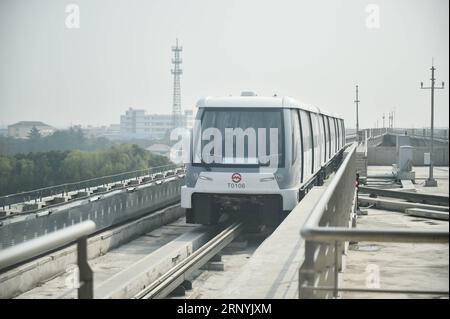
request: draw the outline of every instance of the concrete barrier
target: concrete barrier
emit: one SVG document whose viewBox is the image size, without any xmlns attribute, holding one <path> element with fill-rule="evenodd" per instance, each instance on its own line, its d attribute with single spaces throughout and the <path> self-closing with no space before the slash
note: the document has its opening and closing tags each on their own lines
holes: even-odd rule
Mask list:
<svg viewBox="0 0 450 319">
<path fill-rule="evenodd" d="M 51 208 L 45 208 L 45 216 L 38 211 L 17 216 L 10 219 L 5 219 L 0 227 L 0 249 L 8 247 L 46 234 L 86 220 L 93 220 L 96 224 L 96 232 L 144 215 L 180 201 L 181 186 L 184 185 L 184 178 L 173 178 L 158 184 L 153 183 L 130 188 L 119 189 L 102 194 L 95 194 L 87 198 L 65 203 L 60 206 Z"/>
</svg>

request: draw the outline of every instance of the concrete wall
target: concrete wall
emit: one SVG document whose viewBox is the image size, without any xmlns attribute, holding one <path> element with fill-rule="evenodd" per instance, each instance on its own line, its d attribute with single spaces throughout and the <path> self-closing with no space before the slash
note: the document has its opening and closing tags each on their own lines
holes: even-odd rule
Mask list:
<svg viewBox="0 0 450 319">
<path fill-rule="evenodd" d="M 396 147 L 378 147 L 368 146 L 368 165 L 391 165 L 397 162 L 397 151 Z M 434 165 L 441 166 L 449 166 L 449 147 L 435 147 L 433 157 Z M 424 165 L 424 153 L 429 152 L 429 147 L 415 147 L 413 153 L 413 165 L 418 166 Z"/>
</svg>

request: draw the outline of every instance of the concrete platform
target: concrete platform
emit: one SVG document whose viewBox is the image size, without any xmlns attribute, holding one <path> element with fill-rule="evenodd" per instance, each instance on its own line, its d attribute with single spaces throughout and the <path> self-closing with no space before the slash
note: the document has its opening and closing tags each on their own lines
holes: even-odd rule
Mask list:
<svg viewBox="0 0 450 319">
<path fill-rule="evenodd" d="M 449 244 L 421 244 L 361 242 L 356 245 L 352 245 L 348 251 L 346 261 L 346 270 L 341 274 L 342 280 L 341 287 L 350 288 L 369 288 L 423 290 L 449 290 Z M 358 217 L 357 227 L 368 229 L 374 229 L 383 227 L 390 228 L 415 229 L 448 230 L 448 221 L 434 220 L 416 216 L 410 216 L 404 213 L 390 211 L 379 209 L 366 209 L 367 215 Z M 442 194 L 448 196 L 449 167 L 435 167 L 434 175 L 438 182 L 438 187 L 425 187 L 424 183 L 428 175 L 428 167 L 414 167 L 416 174 L 416 188 L 418 193 Z M 399 298 L 403 299 L 410 298 L 448 298 L 448 295 L 429 295 L 343 292 L 341 297 L 345 299 L 362 298 Z M 378 174 L 387 172 L 391 168 L 387 166 L 368 166 L 369 174 Z"/>
<path fill-rule="evenodd" d="M 298 270 L 304 259 L 304 240 L 300 236 L 300 231 L 309 213 L 320 198 L 326 187 L 314 187 L 276 230 L 258 248 L 234 280 L 229 283 L 228 287 L 221 292 L 218 292 L 217 298 L 221 298 L 240 299 L 244 298 L 267 299 L 289 299 L 298 298 Z"/>
<path fill-rule="evenodd" d="M 449 244 L 419 244 L 401 243 L 361 242 L 356 245 L 350 245 L 346 258 L 346 270 L 340 274 L 341 279 L 340 288 L 367 288 L 425 290 L 449 290 Z M 408 229 L 419 229 L 448 230 L 448 221 L 431 220 L 424 218 L 409 216 L 403 213 L 373 209 L 368 209 L 368 215 L 358 217 L 357 226 L 366 229 L 375 229 L 384 227 Z M 344 299 L 375 299 L 444 298 L 449 296 L 406 294 L 343 292 L 340 296 Z"/>
</svg>

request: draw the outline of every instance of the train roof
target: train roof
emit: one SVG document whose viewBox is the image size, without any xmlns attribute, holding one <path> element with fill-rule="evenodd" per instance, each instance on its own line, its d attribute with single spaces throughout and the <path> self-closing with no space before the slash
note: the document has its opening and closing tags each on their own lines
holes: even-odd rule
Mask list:
<svg viewBox="0 0 450 319">
<path fill-rule="evenodd" d="M 324 115 L 332 117 L 340 118 L 317 107 L 304 103 L 300 102 L 295 99 L 288 96 L 284 96 L 280 97 L 276 96 L 270 97 L 258 96 L 252 95 L 254 96 L 237 96 L 215 97 L 207 97 L 200 99 L 197 103 L 198 108 L 208 107 L 232 108 L 236 107 L 245 108 L 297 108 L 316 113 L 324 114 Z"/>
</svg>

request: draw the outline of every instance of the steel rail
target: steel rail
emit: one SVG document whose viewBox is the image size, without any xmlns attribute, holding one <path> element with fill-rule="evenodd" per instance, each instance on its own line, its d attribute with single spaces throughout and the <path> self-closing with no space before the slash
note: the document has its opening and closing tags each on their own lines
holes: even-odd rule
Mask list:
<svg viewBox="0 0 450 319">
<path fill-rule="evenodd" d="M 134 296 L 135 299 L 158 299 L 163 298 L 170 294 L 173 290 L 182 284 L 188 277 L 191 274 L 206 263 L 239 235 L 244 227 L 244 222 L 236 222 L 223 230 L 217 235 L 197 250 L 191 255 L 170 270 L 160 278 L 145 289 Z"/>
</svg>

